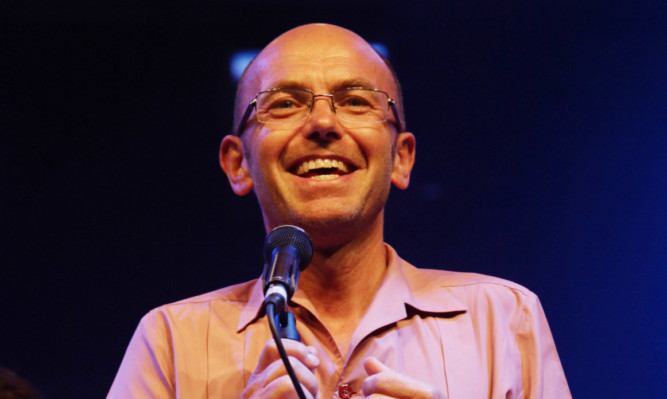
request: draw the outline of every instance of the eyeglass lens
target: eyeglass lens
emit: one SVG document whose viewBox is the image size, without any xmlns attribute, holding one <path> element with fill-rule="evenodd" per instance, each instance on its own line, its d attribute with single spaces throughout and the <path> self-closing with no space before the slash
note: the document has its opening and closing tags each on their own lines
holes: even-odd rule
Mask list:
<svg viewBox="0 0 667 399">
<path fill-rule="evenodd" d="M 369 89 L 351 88 L 337 90 L 331 95 L 314 95 L 308 90 L 296 88 L 285 88 L 287 89 L 270 90 L 257 95 L 257 117 L 260 122 L 267 123 L 281 123 L 301 121 L 312 111 L 315 96 L 326 96 L 332 98 L 334 109 L 339 119 L 346 121 L 359 123 L 368 122 L 377 123 L 387 120 L 388 96 L 383 92 Z"/>
</svg>

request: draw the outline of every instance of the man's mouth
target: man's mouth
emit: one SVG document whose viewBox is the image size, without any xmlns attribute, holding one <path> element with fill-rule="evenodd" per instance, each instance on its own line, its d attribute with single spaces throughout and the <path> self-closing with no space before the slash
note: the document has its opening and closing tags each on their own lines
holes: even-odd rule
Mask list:
<svg viewBox="0 0 667 399">
<path fill-rule="evenodd" d="M 299 163 L 292 169 L 297 176 L 306 178 L 310 178 L 318 180 L 332 180 L 349 173 L 355 169 L 352 165 L 349 165 L 340 160 L 325 158 L 315 158 Z"/>
</svg>

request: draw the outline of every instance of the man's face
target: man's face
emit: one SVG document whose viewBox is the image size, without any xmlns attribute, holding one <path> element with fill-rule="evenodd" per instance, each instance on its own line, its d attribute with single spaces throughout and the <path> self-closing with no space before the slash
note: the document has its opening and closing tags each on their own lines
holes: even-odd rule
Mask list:
<svg viewBox="0 0 667 399">
<path fill-rule="evenodd" d="M 396 173 L 395 145 L 397 134 L 392 113 L 387 122 L 358 124 L 340 121 L 332 109 L 329 98 L 316 96 L 312 112 L 300 125 L 260 124 L 252 114 L 243 134 L 245 165 L 261 207 L 267 230 L 282 224 L 296 224 L 309 231 L 327 229 L 334 235 L 381 221 L 383 208 Z M 325 25 L 307 25 L 288 32 L 269 45 L 256 59 L 247 74 L 242 97 L 245 103 L 249 102 L 257 92 L 280 87 L 299 87 L 312 90 L 316 94 L 323 94 L 347 87 L 362 86 L 387 91 L 392 98 L 399 96 L 392 75 L 382 60 L 368 44 L 352 33 L 337 27 Z"/>
</svg>

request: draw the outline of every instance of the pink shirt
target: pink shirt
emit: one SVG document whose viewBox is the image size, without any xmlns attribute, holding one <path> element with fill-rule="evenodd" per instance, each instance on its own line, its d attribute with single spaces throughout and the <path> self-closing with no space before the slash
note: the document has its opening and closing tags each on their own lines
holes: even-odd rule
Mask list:
<svg viewBox="0 0 667 399">
<path fill-rule="evenodd" d="M 387 245 L 388 265 L 387 273 L 368 311 L 353 334 L 347 357 L 342 357 L 329 333 L 317 320 L 317 313 L 310 302 L 297 291 L 291 305 L 303 343 L 317 347 L 321 363 L 316 372 L 322 399 L 336 397 L 340 385 L 347 382 L 356 396 L 366 375 L 362 361 L 371 354 L 388 366 L 409 376 L 435 385 L 451 399 L 490 398 L 571 398 L 570 393 L 543 310 L 536 295 L 515 283 L 483 275 L 435 270 L 418 269 L 399 258 L 394 250 Z M 263 298 L 261 282 L 255 280 L 163 306 L 149 312 L 141 321 L 131 341 L 107 398 L 238 398 L 258 362 L 261 351 L 271 335 L 266 320 L 259 317 Z"/>
</svg>

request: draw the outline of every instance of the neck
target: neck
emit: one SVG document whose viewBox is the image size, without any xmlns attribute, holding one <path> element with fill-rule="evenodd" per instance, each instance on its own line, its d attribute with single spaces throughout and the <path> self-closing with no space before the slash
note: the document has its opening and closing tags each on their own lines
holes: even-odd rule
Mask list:
<svg viewBox="0 0 667 399">
<path fill-rule="evenodd" d="M 301 276 L 298 287 L 314 306 L 318 316 L 334 337 L 342 349 L 347 350 L 345 345 L 368 308 L 384 276 L 386 268 L 386 252 L 383 241 L 381 218 L 378 224 L 344 244 L 333 249 L 319 250 L 316 243 L 312 262 Z"/>
</svg>

